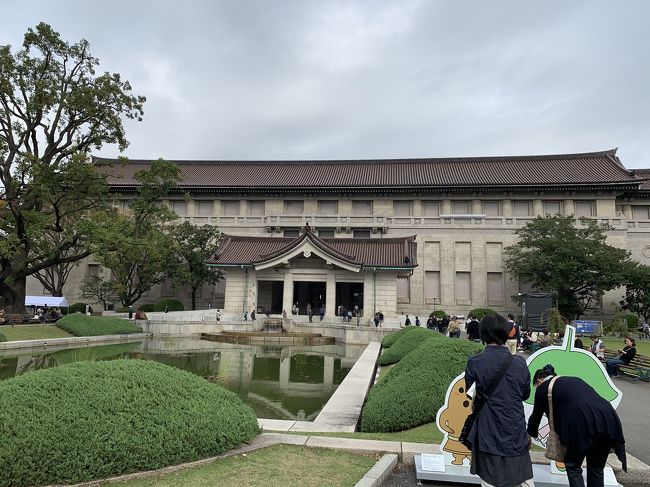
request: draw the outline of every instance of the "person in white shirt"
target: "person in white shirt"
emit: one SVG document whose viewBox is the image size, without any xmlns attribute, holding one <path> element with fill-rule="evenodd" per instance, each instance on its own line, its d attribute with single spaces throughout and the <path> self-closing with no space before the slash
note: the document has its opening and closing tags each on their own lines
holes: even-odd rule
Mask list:
<svg viewBox="0 0 650 487">
<path fill-rule="evenodd" d="M 605 353 L 606 349 L 605 345 L 601 339 L 596 335 L 592 335 L 592 344 L 590 350 L 598 359 L 605 360 Z"/>
</svg>

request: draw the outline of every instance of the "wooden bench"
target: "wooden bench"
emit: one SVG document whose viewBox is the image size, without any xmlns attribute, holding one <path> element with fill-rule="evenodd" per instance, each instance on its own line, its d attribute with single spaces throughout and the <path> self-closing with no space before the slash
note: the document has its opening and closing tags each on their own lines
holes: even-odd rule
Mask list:
<svg viewBox="0 0 650 487">
<path fill-rule="evenodd" d="M 650 357 L 645 356 L 637 353 L 633 359 L 631 360 L 629 365 L 618 365 L 617 368 L 620 374 L 632 378 L 634 383 L 641 381 L 650 382 Z M 610 352 L 606 352 L 605 357 L 606 360 L 618 358 L 619 354 Z"/>
</svg>

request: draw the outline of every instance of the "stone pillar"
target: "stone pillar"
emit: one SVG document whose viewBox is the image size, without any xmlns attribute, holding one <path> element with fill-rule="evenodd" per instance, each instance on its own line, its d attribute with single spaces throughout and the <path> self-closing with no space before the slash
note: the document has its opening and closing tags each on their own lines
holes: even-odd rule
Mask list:
<svg viewBox="0 0 650 487">
<path fill-rule="evenodd" d="M 366 272 L 364 275 L 364 298 L 363 307 L 364 319 L 367 323 L 368 319 L 372 320 L 374 317 L 374 313 L 378 311 L 376 307 L 376 275 L 372 272 Z"/>
<path fill-rule="evenodd" d="M 327 316 L 335 316 L 336 312 L 336 283 L 334 271 L 330 270 L 327 275 L 326 288 L 326 300 L 325 304 Z"/>
<path fill-rule="evenodd" d="M 563 201 L 563 214 L 566 215 L 574 215 L 575 213 L 575 205 L 573 200 L 572 199 L 568 199 Z"/>
<path fill-rule="evenodd" d="M 477 215 L 482 214 L 483 212 L 482 201 L 479 199 L 475 199 L 471 200 L 471 206 L 470 210 L 472 214 Z"/>
<path fill-rule="evenodd" d="M 330 391 L 333 389 L 334 371 L 334 357 L 326 356 L 324 358 L 323 385 L 323 391 Z"/>
<path fill-rule="evenodd" d="M 291 357 L 281 359 L 280 367 L 280 390 L 287 390 L 289 386 L 290 371 Z"/>
<path fill-rule="evenodd" d="M 624 205 L 623 206 L 623 212 L 625 219 L 630 220 L 632 220 L 632 209 L 631 205 L 627 204 L 626 204 Z"/>
<path fill-rule="evenodd" d="M 291 315 L 291 309 L 293 305 L 293 301 L 294 283 L 293 274 L 291 269 L 287 269 L 284 274 L 283 297 L 283 302 L 282 307 L 284 311 L 286 311 L 288 316 Z"/>
<path fill-rule="evenodd" d="M 455 271 L 454 248 L 454 242 L 449 239 L 443 239 L 441 242 L 441 256 L 440 261 L 441 265 L 440 272 L 440 289 L 441 297 L 439 305 L 446 307 L 455 306 Z"/>
<path fill-rule="evenodd" d="M 543 216 L 544 214 L 544 210 L 543 203 L 541 199 L 534 199 L 533 202 L 533 216 Z"/>
<path fill-rule="evenodd" d="M 420 217 L 423 213 L 422 208 L 422 201 L 418 199 L 417 199 L 413 201 L 413 208 L 412 215 L 416 217 Z"/>
<path fill-rule="evenodd" d="M 512 217 L 513 215 L 513 209 L 512 200 L 508 199 L 504 199 L 502 203 L 503 216 L 506 217 Z"/>
<path fill-rule="evenodd" d="M 452 213 L 452 209 L 451 200 L 449 199 L 443 199 L 441 203 L 440 214 L 448 215 Z"/>
</svg>

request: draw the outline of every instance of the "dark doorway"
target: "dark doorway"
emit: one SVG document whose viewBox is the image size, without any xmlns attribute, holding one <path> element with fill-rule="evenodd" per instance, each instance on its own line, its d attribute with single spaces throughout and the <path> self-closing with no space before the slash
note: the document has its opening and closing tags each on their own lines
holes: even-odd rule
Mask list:
<svg viewBox="0 0 650 487">
<path fill-rule="evenodd" d="M 300 314 L 306 314 L 306 308 L 307 304 L 311 305 L 314 315 L 318 315 L 320 308 L 325 306 L 326 300 L 326 282 L 294 282 L 294 295 L 293 302 L 298 304 Z"/>
<path fill-rule="evenodd" d="M 284 283 L 281 281 L 258 281 L 258 294 L 257 313 L 263 313 L 280 314 L 282 313 L 283 293 Z"/>
<path fill-rule="evenodd" d="M 359 309 L 363 313 L 363 307 L 364 283 L 347 283 L 343 282 L 336 284 L 336 301 L 337 311 L 339 306 L 341 306 L 342 311 L 353 310 L 356 305 Z"/>
</svg>

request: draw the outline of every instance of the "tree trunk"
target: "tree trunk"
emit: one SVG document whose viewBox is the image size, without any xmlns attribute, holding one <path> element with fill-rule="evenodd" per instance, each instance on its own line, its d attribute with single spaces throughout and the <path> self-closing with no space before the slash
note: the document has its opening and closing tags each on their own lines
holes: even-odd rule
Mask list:
<svg viewBox="0 0 650 487">
<path fill-rule="evenodd" d="M 15 281 L 10 285 L 6 282 L 0 283 L 0 295 L 2 298 L 2 305 L 4 308 L 6 314 L 24 314 L 25 310 L 26 284 L 26 278 L 24 277 Z"/>
<path fill-rule="evenodd" d="M 196 310 L 196 297 L 197 287 L 192 287 L 192 310 Z"/>
</svg>

